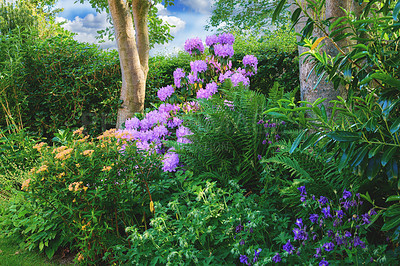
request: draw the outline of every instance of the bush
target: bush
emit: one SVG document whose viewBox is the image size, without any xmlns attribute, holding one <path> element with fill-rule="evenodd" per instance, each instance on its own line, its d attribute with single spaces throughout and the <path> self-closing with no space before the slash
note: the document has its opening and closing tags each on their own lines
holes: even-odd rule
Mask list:
<svg viewBox="0 0 400 266">
<path fill-rule="evenodd" d="M 145 156 L 132 145 L 123 140 L 118 140 L 119 136 L 115 131 L 107 131 L 96 140 L 90 140 L 88 136 L 84 137 L 79 131 L 75 133 L 76 138 L 66 146 L 50 148 L 45 143 L 41 143 L 35 147 L 41 154 L 40 164 L 30 171 L 30 178 L 23 182 L 22 187 L 25 192 L 25 199 L 33 205 L 40 218 L 47 219 L 46 226 L 55 230 L 57 235 L 62 235 L 62 241 L 46 239 L 34 235 L 28 230 L 23 230 L 24 233 L 30 233 L 29 237 L 24 236 L 30 243 L 31 247 L 37 247 L 41 250 L 51 248 L 52 252 L 61 244 L 67 242 L 75 249 L 79 251 L 78 260 L 84 260 L 86 264 L 98 263 L 110 246 L 126 242 L 125 227 L 134 225 L 146 227 L 147 219 L 154 210 L 151 192 L 149 188 L 154 180 L 160 180 L 160 162 L 157 154 L 149 154 Z M 34 224 L 38 221 L 29 219 Z M 48 220 L 47 215 L 54 218 Z"/>
</svg>

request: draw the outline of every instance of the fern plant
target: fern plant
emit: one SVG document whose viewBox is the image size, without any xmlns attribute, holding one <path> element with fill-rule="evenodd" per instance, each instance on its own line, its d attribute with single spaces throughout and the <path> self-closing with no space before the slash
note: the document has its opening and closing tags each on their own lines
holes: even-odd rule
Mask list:
<svg viewBox="0 0 400 266">
<path fill-rule="evenodd" d="M 196 175 L 211 177 L 224 185 L 233 179 L 248 187 L 253 187 L 259 179 L 262 168 L 259 162 L 261 156 L 273 153 L 273 149 L 277 149 L 272 144 L 281 138 L 279 131 L 284 125 L 277 120 L 267 120 L 262 114 L 267 107 L 267 101 L 264 95 L 239 86 L 239 87 L 223 91 L 224 97 L 216 97 L 207 101 L 199 101 L 200 110 L 185 117 L 185 123 L 193 133 L 191 143 L 175 147 L 182 156 L 185 166 L 194 171 Z"/>
</svg>

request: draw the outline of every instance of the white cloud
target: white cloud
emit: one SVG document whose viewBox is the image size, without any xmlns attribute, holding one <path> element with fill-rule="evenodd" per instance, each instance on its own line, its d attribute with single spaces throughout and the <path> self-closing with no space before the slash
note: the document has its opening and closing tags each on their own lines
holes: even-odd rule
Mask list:
<svg viewBox="0 0 400 266">
<path fill-rule="evenodd" d="M 180 0 L 181 3 L 186 6 L 197 12 L 204 14 L 209 14 L 211 11 L 214 0 Z"/>
<path fill-rule="evenodd" d="M 96 38 L 98 35 L 97 31 L 103 30 L 107 27 L 111 26 L 107 19 L 107 13 L 101 13 L 96 15 L 90 14 L 86 15 L 84 18 L 76 17 L 72 21 L 62 17 L 57 17 L 56 21 L 60 22 L 64 20 L 63 28 L 72 32 L 77 33 L 74 37 L 77 41 L 83 42 L 94 43 L 99 44 L 101 48 L 105 49 L 112 48 L 116 48 L 116 42 L 107 40 L 100 44 Z"/>
</svg>

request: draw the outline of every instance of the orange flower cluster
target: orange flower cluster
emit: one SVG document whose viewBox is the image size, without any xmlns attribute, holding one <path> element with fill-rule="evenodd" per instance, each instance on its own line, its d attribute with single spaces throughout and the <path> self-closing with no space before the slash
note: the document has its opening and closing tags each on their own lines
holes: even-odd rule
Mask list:
<svg viewBox="0 0 400 266">
<path fill-rule="evenodd" d="M 31 178 L 24 180 L 22 184 L 21 190 L 26 190 L 27 192 L 31 179 Z"/>
<path fill-rule="evenodd" d="M 85 152 L 84 150 L 82 154 L 85 156 L 89 156 L 90 157 L 94 151 L 95 150 L 85 150 Z"/>
<path fill-rule="evenodd" d="M 43 147 L 48 144 L 45 144 L 47 143 L 41 142 L 39 143 L 34 145 L 33 148 L 40 152 L 42 148 Z"/>
<path fill-rule="evenodd" d="M 72 148 L 68 148 L 67 146 L 62 146 L 53 150 L 52 154 L 56 153 L 55 158 L 56 159 L 62 160 L 66 160 L 71 157 L 71 154 L 73 150 Z"/>
<path fill-rule="evenodd" d="M 34 172 L 37 173 L 37 174 L 43 172 L 48 171 L 48 166 L 46 165 L 41 165 L 43 166 L 39 166 L 41 167 Z"/>
</svg>

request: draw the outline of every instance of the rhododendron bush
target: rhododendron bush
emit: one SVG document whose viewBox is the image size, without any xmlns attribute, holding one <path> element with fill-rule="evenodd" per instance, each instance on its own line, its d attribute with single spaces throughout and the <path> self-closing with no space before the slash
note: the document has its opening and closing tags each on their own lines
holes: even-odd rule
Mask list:
<svg viewBox="0 0 400 266">
<path fill-rule="evenodd" d="M 257 58 L 251 55 L 246 55 L 243 59 L 244 68 L 233 69 L 230 59 L 234 53 L 233 47 L 234 39 L 234 35 L 225 33 L 218 36 L 214 35 L 206 38 L 206 44 L 209 48 L 210 56 L 204 54 L 205 49 L 201 39 L 197 38 L 190 39 L 185 42 L 184 48 L 194 58 L 190 65 L 191 72 L 185 73 L 183 69 L 178 68 L 173 72 L 174 80 L 174 84 L 163 87 L 158 90 L 157 95 L 163 102 L 158 108 L 146 114 L 142 120 L 136 117 L 129 119 L 125 122 L 125 130 L 121 131 L 124 139 L 131 141 L 136 141 L 136 146 L 140 149 L 163 156 L 163 171 L 170 172 L 176 171 L 179 166 L 179 157 L 175 152 L 173 148 L 167 148 L 165 144 L 166 140 L 175 140 L 179 143 L 187 143 L 191 141 L 185 137 L 192 134 L 190 130 L 183 124 L 182 116 L 191 112 L 195 112 L 201 107 L 195 99 L 209 99 L 212 97 L 223 97 L 223 92 L 220 88 L 227 88 L 239 86 L 241 84 L 245 86 L 249 86 L 249 76 L 254 75 L 257 71 Z"/>
</svg>

